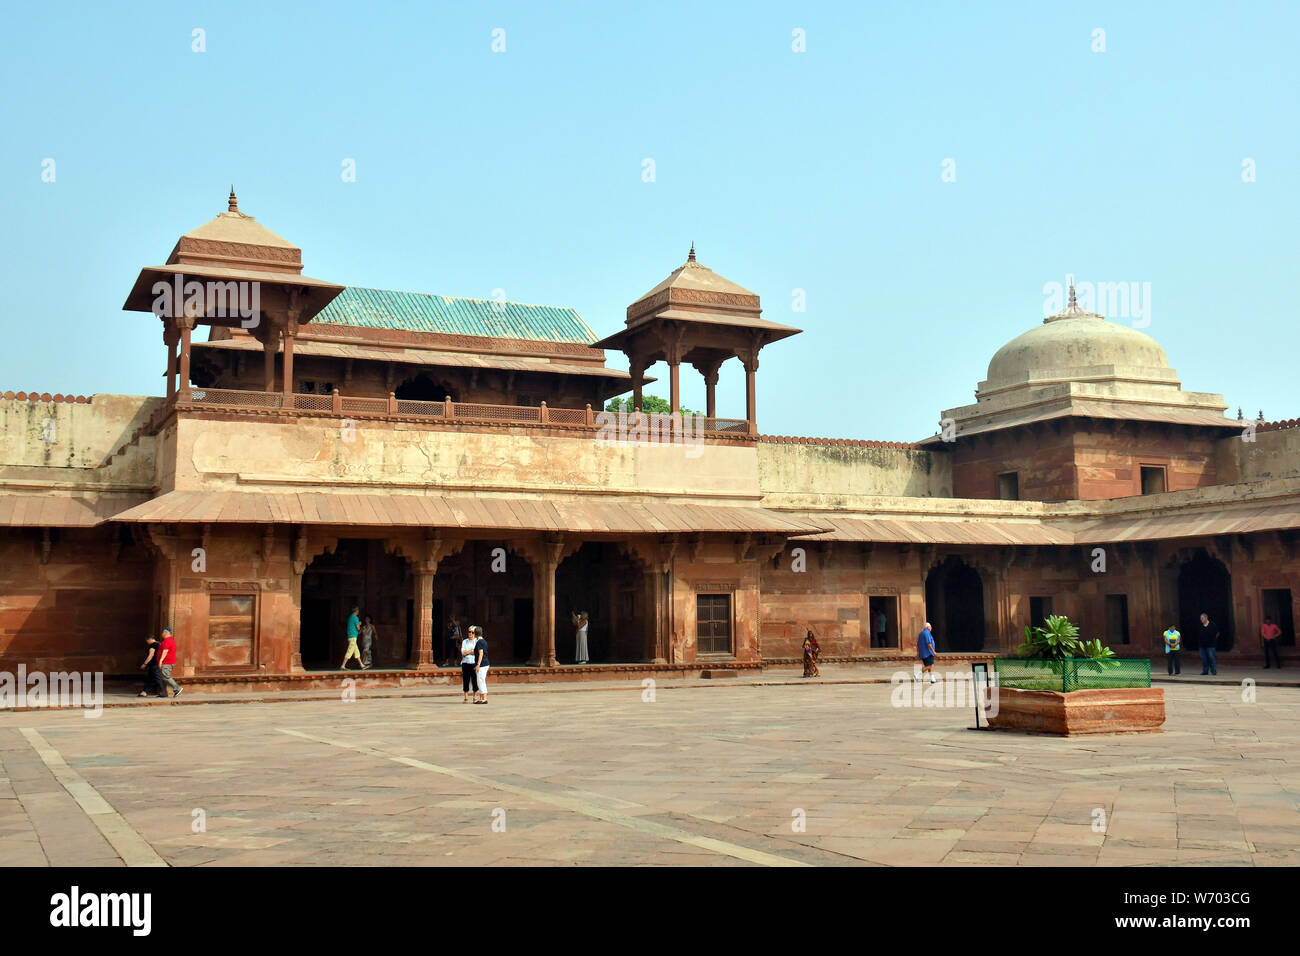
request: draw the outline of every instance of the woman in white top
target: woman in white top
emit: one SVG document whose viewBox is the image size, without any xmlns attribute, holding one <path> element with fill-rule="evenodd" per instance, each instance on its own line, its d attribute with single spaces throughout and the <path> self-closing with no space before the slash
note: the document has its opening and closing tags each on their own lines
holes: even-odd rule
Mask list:
<svg viewBox="0 0 1300 956">
<path fill-rule="evenodd" d="M 475 648 L 476 638 L 471 634 L 462 640 L 460 645 L 463 692 L 463 702 L 469 703 L 471 691 L 475 690 L 476 686 L 475 663 Z"/>
<path fill-rule="evenodd" d="M 588 653 L 588 642 L 587 644 L 589 618 L 586 611 L 577 613 L 573 617 L 573 622 L 576 628 L 576 645 L 575 664 L 589 664 Z"/>
</svg>

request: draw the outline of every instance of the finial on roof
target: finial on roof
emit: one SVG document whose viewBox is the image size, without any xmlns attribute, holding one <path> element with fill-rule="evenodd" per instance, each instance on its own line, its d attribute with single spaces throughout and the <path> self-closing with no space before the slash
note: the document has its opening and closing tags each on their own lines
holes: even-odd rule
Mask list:
<svg viewBox="0 0 1300 956">
<path fill-rule="evenodd" d="M 1238 409 L 1237 420 L 1242 422 L 1243 418 L 1243 414 L 1242 409 L 1240 406 Z"/>
<path fill-rule="evenodd" d="M 696 257 L 694 244 L 692 239 L 689 253 L 688 254 L 688 262 L 696 262 Z"/>
<path fill-rule="evenodd" d="M 228 212 L 238 212 L 237 200 L 233 185 L 232 183 L 228 200 Z"/>
<path fill-rule="evenodd" d="M 1077 308 L 1077 303 L 1074 283 L 1073 283 L 1072 279 L 1069 283 L 1069 288 L 1068 309 L 1073 310 Z"/>
<path fill-rule="evenodd" d="M 1262 423 L 1265 419 L 1264 414 L 1261 409 L 1258 414 L 1258 421 Z"/>
</svg>

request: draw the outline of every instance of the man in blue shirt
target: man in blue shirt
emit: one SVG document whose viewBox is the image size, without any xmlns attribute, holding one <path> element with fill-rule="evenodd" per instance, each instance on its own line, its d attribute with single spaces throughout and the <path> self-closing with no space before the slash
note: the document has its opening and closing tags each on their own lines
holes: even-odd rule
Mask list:
<svg viewBox="0 0 1300 956">
<path fill-rule="evenodd" d="M 357 643 L 360 629 L 359 606 L 353 605 L 348 619 L 346 632 L 347 640 L 347 648 L 340 669 L 346 670 L 348 661 L 355 656 L 361 669 L 366 669 Z"/>
<path fill-rule="evenodd" d="M 917 676 L 917 680 L 924 680 L 924 675 L 929 673 L 931 683 L 937 682 L 932 670 L 935 660 L 935 642 L 933 637 L 931 624 L 927 621 L 917 638 L 917 647 L 918 655 L 922 665 L 921 673 Z"/>
</svg>

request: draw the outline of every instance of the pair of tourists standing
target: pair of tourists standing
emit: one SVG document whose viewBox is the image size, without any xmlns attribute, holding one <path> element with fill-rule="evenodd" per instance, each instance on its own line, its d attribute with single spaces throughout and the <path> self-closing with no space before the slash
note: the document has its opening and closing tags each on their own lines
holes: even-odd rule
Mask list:
<svg viewBox="0 0 1300 956">
<path fill-rule="evenodd" d="M 463 702 L 469 703 L 472 691 L 474 704 L 487 704 L 487 681 L 490 664 L 487 644 L 480 626 L 474 625 L 469 628 L 467 637 L 462 640 L 460 646 L 463 695 Z"/>
</svg>

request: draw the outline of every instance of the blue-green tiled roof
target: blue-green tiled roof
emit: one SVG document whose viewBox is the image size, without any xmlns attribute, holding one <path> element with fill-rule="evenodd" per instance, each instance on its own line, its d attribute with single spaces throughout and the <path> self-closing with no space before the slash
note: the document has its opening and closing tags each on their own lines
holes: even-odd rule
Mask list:
<svg viewBox="0 0 1300 956">
<path fill-rule="evenodd" d="M 400 330 L 590 344 L 598 338 L 572 308 L 521 304 L 354 287 L 347 287 L 313 319 L 314 323 Z"/>
</svg>

